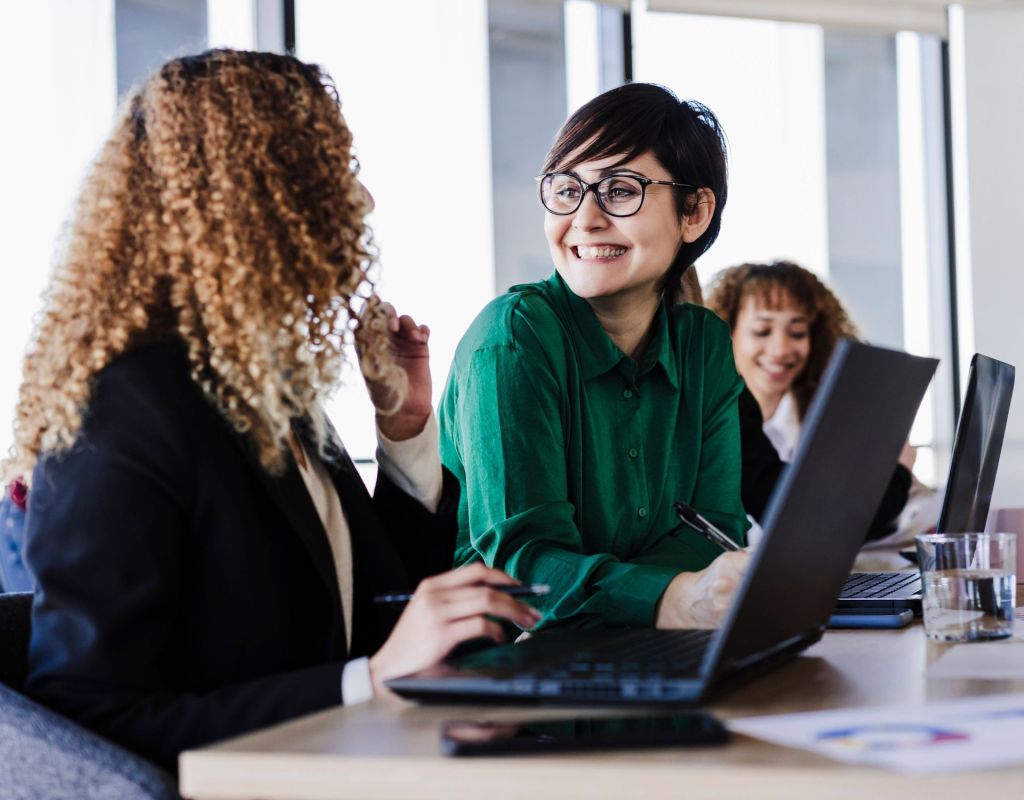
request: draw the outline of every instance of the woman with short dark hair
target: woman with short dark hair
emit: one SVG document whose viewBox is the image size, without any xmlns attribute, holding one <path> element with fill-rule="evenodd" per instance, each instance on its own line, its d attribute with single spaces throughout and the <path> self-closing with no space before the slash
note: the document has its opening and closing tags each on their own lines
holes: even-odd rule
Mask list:
<svg viewBox="0 0 1024 800">
<path fill-rule="evenodd" d="M 602 94 L 578 110 L 562 127 L 539 175 L 539 191 L 555 273 L 545 281 L 515 287 L 483 309 L 460 343 L 440 407 L 442 462 L 462 480 L 456 564 L 481 561 L 521 579 L 549 583 L 552 591 L 537 604 L 546 613 L 542 624 L 711 627 L 719 623 L 748 560 L 745 551 L 725 553 L 679 523 L 671 504 L 677 499 L 694 507 L 742 546 L 747 525 L 740 499 L 740 457 L 736 399 L 742 385 L 733 366 L 728 328 L 706 309 L 681 302 L 683 274 L 716 239 L 727 194 L 726 144 L 716 117 L 706 107 L 651 84 L 629 84 Z"/>
</svg>

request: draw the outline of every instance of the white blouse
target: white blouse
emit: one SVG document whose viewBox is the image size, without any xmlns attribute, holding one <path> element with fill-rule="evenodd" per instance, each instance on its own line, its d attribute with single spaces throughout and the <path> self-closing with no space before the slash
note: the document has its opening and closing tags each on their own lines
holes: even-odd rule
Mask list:
<svg viewBox="0 0 1024 800">
<path fill-rule="evenodd" d="M 796 400 L 792 392 L 787 392 L 781 399 L 772 416 L 763 422 L 763 431 L 774 446 L 781 460 L 785 462 L 791 461 L 799 439 L 801 427 Z"/>
<path fill-rule="evenodd" d="M 390 441 L 378 430 L 377 460 L 380 469 L 400 488 L 432 512 L 436 511 L 442 495 L 443 481 L 439 454 L 439 437 L 436 419 L 432 414 L 423 430 L 417 437 L 399 442 Z M 326 468 L 318 457 L 313 457 L 302 447 L 305 463 L 299 465 L 299 470 L 328 538 L 338 582 L 345 625 L 346 645 L 351 646 L 353 570 L 350 529 L 337 492 Z M 342 698 L 345 706 L 373 698 L 367 658 L 359 658 L 346 663 L 342 677 Z"/>
</svg>

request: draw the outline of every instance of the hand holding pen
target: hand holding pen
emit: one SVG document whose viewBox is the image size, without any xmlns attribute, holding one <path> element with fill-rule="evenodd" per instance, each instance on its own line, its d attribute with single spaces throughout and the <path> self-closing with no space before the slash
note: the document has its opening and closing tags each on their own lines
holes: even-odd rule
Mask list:
<svg viewBox="0 0 1024 800">
<path fill-rule="evenodd" d="M 668 585 L 657 607 L 655 622 L 658 628 L 712 628 L 720 625 L 732 602 L 733 597 L 749 565 L 749 552 L 741 548 L 729 537 L 688 505 L 676 501 L 673 505 L 681 521 L 723 550 L 708 566 L 701 570 L 680 572 Z"/>
<path fill-rule="evenodd" d="M 508 620 L 524 630 L 532 629 L 540 620 L 542 614 L 509 594 L 512 588 L 523 589 L 520 583 L 502 571 L 475 563 L 421 581 L 409 600 L 387 641 L 369 660 L 370 675 L 376 692 L 385 692 L 384 681 L 436 665 L 444 659 L 456 645 L 471 639 L 486 637 L 498 642 L 504 641 L 504 633 L 494 617 Z"/>
</svg>

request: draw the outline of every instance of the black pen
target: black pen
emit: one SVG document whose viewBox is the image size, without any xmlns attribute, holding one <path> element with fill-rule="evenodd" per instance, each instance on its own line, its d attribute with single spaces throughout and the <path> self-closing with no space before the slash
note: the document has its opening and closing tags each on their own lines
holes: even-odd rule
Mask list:
<svg viewBox="0 0 1024 800">
<path fill-rule="evenodd" d="M 727 551 L 737 551 L 741 549 L 734 541 L 691 507 L 679 501 L 675 501 L 673 505 L 681 521 L 698 532 L 710 542 L 717 545 Z"/>
<path fill-rule="evenodd" d="M 545 595 L 550 592 L 550 586 L 545 584 L 510 585 L 500 584 L 483 584 L 490 588 L 513 597 L 527 597 Z M 389 603 L 396 604 L 409 602 L 413 597 L 413 593 L 391 593 L 374 596 L 374 603 Z"/>
</svg>

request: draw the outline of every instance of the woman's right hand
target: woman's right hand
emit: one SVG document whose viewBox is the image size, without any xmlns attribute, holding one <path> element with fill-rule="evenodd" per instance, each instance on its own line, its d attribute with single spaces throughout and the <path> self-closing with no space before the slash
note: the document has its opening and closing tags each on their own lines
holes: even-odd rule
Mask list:
<svg viewBox="0 0 1024 800">
<path fill-rule="evenodd" d="M 525 629 L 531 628 L 541 620 L 541 614 L 531 607 L 487 585 L 519 585 L 517 581 L 501 571 L 476 563 L 425 579 L 419 584 L 391 634 L 379 651 L 369 658 L 369 670 L 375 693 L 379 696 L 387 691 L 384 681 L 436 665 L 457 645 L 470 639 L 486 637 L 498 643 L 504 639 L 501 627 L 487 616 L 506 619 Z"/>
<path fill-rule="evenodd" d="M 750 553 L 746 550 L 722 553 L 708 567 L 701 571 L 680 573 L 670 583 L 661 598 L 656 615 L 655 626 L 659 628 L 714 628 L 719 626 L 732 601 L 733 596 L 749 565 Z"/>
</svg>

